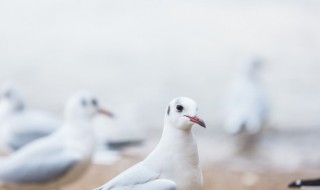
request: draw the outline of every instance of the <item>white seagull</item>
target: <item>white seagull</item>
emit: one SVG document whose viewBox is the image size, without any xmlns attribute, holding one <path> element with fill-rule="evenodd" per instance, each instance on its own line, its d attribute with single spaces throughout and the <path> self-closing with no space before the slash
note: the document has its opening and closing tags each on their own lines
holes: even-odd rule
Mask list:
<svg viewBox="0 0 320 190">
<path fill-rule="evenodd" d="M 306 189 L 320 189 L 320 179 L 318 178 L 319 179 L 315 179 L 301 180 L 297 180 L 293 182 L 288 185 L 289 188 Z"/>
<path fill-rule="evenodd" d="M 260 60 L 256 58 L 253 58 L 246 63 L 243 71 L 240 76 L 236 78 L 229 91 L 227 96 L 226 117 L 226 122 L 225 126 L 227 132 L 231 134 L 235 134 L 243 132 L 249 134 L 255 134 L 260 131 L 267 118 L 268 112 L 268 108 L 267 104 L 266 97 L 261 84 L 259 80 L 258 73 L 260 65 Z"/>
<path fill-rule="evenodd" d="M 72 97 L 67 103 L 65 115 L 65 121 L 64 125 L 53 133 L 47 136 L 34 141 L 12 154 L 8 157 L 0 161 L 0 184 L 11 189 L 49 189 L 58 188 L 63 185 L 75 180 L 83 174 L 90 164 L 95 144 L 94 135 L 93 133 L 91 119 L 95 114 L 100 113 L 111 116 L 111 113 L 100 108 L 96 99 L 91 93 L 83 92 Z"/>
<path fill-rule="evenodd" d="M 0 140 L 1 148 L 6 151 L 13 151 L 19 149 L 25 145 L 38 138 L 43 137 L 51 133 L 63 124 L 61 121 L 51 115 L 44 112 L 35 111 L 30 109 L 26 106 L 25 101 L 22 94 L 16 86 L 7 82 L 0 90 Z"/>
<path fill-rule="evenodd" d="M 194 123 L 196 123 L 205 128 L 205 124 L 197 115 L 197 104 L 190 98 L 181 97 L 175 99 L 169 103 L 167 110 L 165 114 L 163 134 L 159 143 L 153 152 L 144 160 L 125 171 L 98 189 L 96 190 L 179 190 L 201 190 L 203 182 L 202 177 L 202 173 L 199 164 L 197 145 L 192 132 L 191 129 Z"/>
</svg>

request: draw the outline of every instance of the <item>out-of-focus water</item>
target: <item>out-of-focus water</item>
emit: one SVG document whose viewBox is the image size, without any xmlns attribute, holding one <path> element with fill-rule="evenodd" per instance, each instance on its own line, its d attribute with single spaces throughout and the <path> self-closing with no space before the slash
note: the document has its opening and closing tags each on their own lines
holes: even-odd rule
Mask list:
<svg viewBox="0 0 320 190">
<path fill-rule="evenodd" d="M 161 128 L 166 104 L 176 96 L 190 96 L 198 102 L 200 114 L 208 124 L 208 130 L 221 129 L 223 104 L 225 89 L 231 79 L 237 72 L 240 64 L 247 55 L 256 54 L 264 58 L 265 62 L 262 78 L 268 92 L 271 105 L 271 125 L 278 128 L 303 128 L 320 127 L 320 89 L 319 84 L 320 58 L 319 54 L 320 46 L 320 3 L 315 0 L 275 1 L 206 1 L 127 1 L 103 0 L 77 1 L 72 0 L 44 1 L 37 0 L 27 1 L 0 1 L 0 82 L 11 79 L 20 83 L 23 87 L 30 105 L 61 113 L 66 98 L 75 91 L 88 88 L 100 96 L 104 105 L 112 110 L 130 125 L 141 127 Z"/>
</svg>

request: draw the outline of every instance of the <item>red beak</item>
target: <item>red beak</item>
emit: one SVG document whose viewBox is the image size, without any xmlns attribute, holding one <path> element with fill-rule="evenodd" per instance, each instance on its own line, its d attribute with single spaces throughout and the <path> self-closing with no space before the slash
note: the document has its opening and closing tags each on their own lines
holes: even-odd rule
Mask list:
<svg viewBox="0 0 320 190">
<path fill-rule="evenodd" d="M 196 117 L 190 117 L 192 116 L 184 115 L 189 118 L 191 122 L 193 122 L 205 128 L 206 128 L 206 126 L 203 120 L 195 116 Z"/>
<path fill-rule="evenodd" d="M 98 113 L 111 117 L 115 117 L 114 116 L 110 111 L 104 109 L 98 108 L 97 112 L 98 110 Z"/>
</svg>

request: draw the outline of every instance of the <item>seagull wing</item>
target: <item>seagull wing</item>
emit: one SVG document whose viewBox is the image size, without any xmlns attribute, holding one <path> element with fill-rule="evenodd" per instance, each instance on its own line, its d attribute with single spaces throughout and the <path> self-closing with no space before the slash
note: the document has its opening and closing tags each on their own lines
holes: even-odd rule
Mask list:
<svg viewBox="0 0 320 190">
<path fill-rule="evenodd" d="M 57 139 L 53 138 L 43 138 L 31 143 L 24 148 L 14 154 L 7 159 L 0 162 L 0 181 L 4 183 L 45 183 L 49 181 L 54 180 L 58 178 L 62 175 L 66 173 L 71 168 L 80 160 L 79 156 L 65 150 L 62 143 L 56 142 Z"/>
<path fill-rule="evenodd" d="M 151 170 L 147 168 L 141 163 L 138 164 L 130 168 L 124 172 L 101 187 L 96 189 L 97 190 L 151 190 L 149 189 L 156 190 L 176 190 L 176 185 L 173 181 L 165 179 L 160 179 L 160 173 Z"/>
<path fill-rule="evenodd" d="M 62 125 L 60 121 L 52 117 L 52 118 L 45 114 L 40 113 L 36 112 L 32 112 L 28 111 L 30 112 L 23 113 L 14 117 L 6 122 L 3 127 L 6 133 L 6 143 L 11 149 L 15 150 L 19 149 L 23 146 L 39 138 L 46 136 L 50 134 L 55 130 Z"/>
<path fill-rule="evenodd" d="M 49 134 L 50 133 L 43 133 L 39 131 L 33 131 L 35 132 L 30 131 L 30 132 L 24 134 L 20 133 L 16 134 L 12 133 L 7 135 L 6 140 L 7 146 L 14 150 L 18 150 L 19 149 L 25 145 L 37 139 L 45 136 Z"/>
</svg>

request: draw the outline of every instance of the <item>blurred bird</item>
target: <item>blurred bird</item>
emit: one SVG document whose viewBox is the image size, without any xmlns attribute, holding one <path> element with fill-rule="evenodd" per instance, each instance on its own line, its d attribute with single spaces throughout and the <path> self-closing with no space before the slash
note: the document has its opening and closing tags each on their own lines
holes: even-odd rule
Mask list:
<svg viewBox="0 0 320 190">
<path fill-rule="evenodd" d="M 87 92 L 82 92 L 72 97 L 67 103 L 65 114 L 65 124 L 53 133 L 47 136 L 34 141 L 12 154 L 8 157 L 0 161 L 0 184 L 11 189 L 48 189 L 59 188 L 60 186 L 73 181 L 80 177 L 88 167 L 90 163 L 95 144 L 94 134 L 92 128 L 91 118 L 98 113 L 100 113 L 108 116 L 112 116 L 111 112 L 101 109 L 95 96 Z"/>
<path fill-rule="evenodd" d="M 190 98 L 181 97 L 173 100 L 169 104 L 165 116 L 163 133 L 160 142 L 153 152 L 143 161 L 135 165 L 122 173 L 101 187 L 96 190 L 151 190 L 202 190 L 202 173 L 199 165 L 199 161 L 196 141 L 194 140 L 194 136 L 191 130 L 193 124 L 196 123 L 205 128 L 205 123 L 197 117 L 197 104 Z"/>
<path fill-rule="evenodd" d="M 13 151 L 19 149 L 25 145 L 36 139 L 47 135 L 51 133 L 63 124 L 61 121 L 47 113 L 35 111 L 30 109 L 26 106 L 24 98 L 22 94 L 18 88 L 14 84 L 10 83 L 6 83 L 0 90 L 0 143 L 3 150 L 9 151 Z"/>
<path fill-rule="evenodd" d="M 308 180 L 297 180 L 289 184 L 288 187 L 291 188 L 308 189 L 320 189 L 320 179 L 312 179 Z"/>
<path fill-rule="evenodd" d="M 253 58 L 245 64 L 244 70 L 238 78 L 236 78 L 230 89 L 229 94 L 227 95 L 226 118 L 226 123 L 225 128 L 228 133 L 233 134 L 239 133 L 243 132 L 249 134 L 254 134 L 260 131 L 263 125 L 267 119 L 268 113 L 268 107 L 265 94 L 264 92 L 258 76 L 258 71 L 262 61 L 256 58 Z"/>
</svg>

